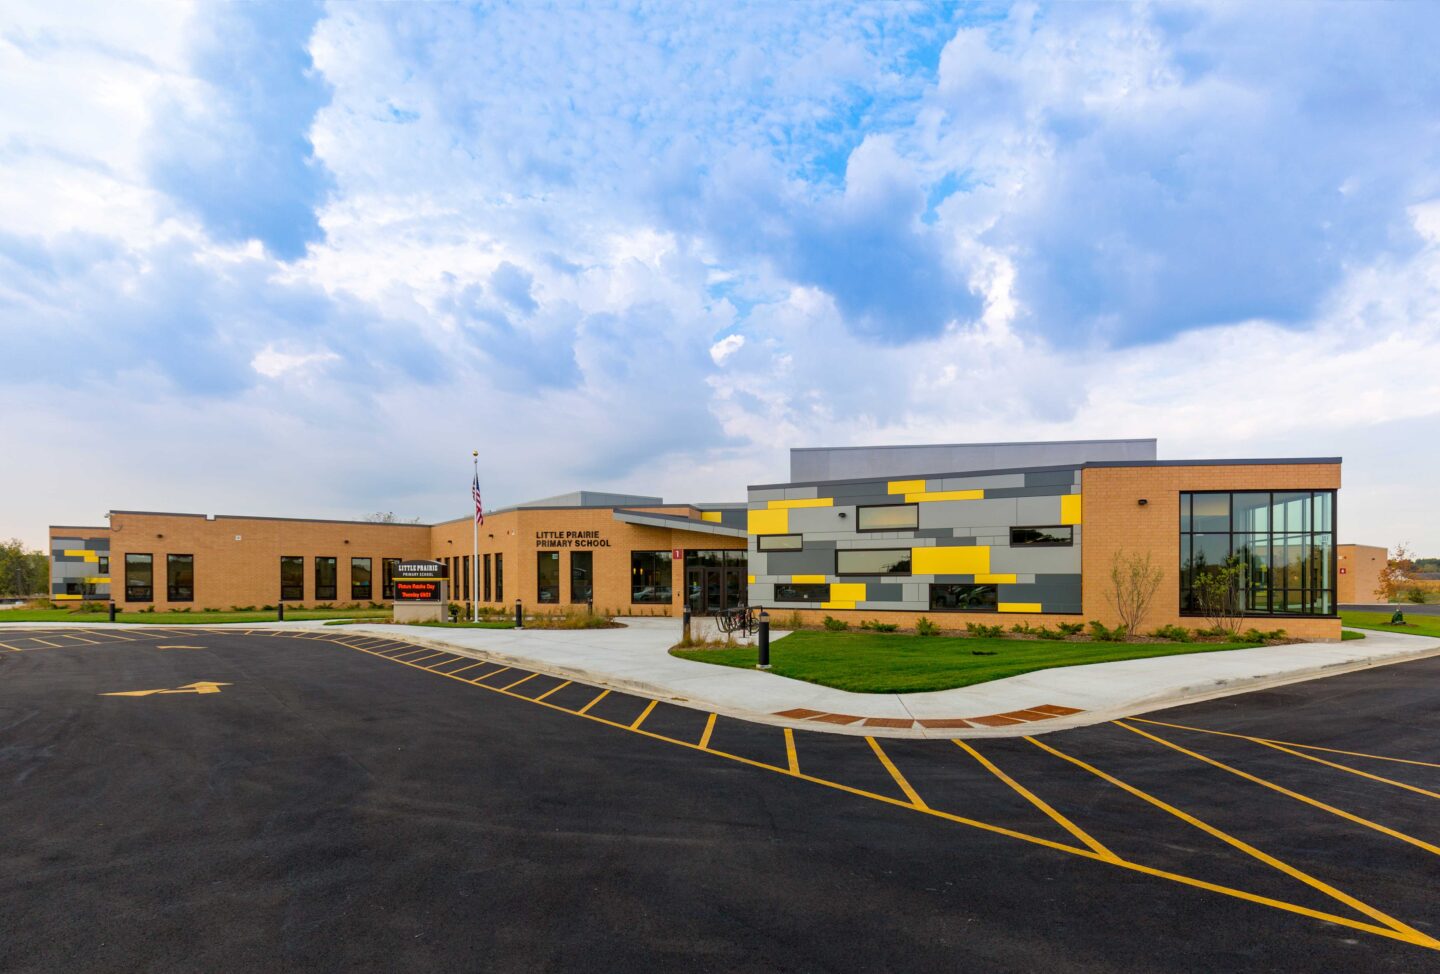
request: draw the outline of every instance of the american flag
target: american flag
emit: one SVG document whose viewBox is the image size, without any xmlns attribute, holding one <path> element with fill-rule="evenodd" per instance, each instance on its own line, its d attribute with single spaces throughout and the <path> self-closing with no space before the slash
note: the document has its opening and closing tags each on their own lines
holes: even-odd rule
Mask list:
<svg viewBox="0 0 1440 974">
<path fill-rule="evenodd" d="M 478 473 L 477 471 L 472 482 L 472 494 L 475 505 L 475 520 L 477 524 L 483 525 L 484 521 L 481 491 L 478 479 Z"/>
</svg>

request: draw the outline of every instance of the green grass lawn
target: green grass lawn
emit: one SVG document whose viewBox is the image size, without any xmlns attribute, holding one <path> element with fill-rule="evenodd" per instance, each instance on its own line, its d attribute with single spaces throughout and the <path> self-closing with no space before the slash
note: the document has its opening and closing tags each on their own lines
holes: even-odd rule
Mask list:
<svg viewBox="0 0 1440 974">
<path fill-rule="evenodd" d="M 1401 626 L 1393 626 L 1389 624 L 1392 612 L 1379 613 L 1367 612 L 1341 611 L 1342 624 L 1348 627 L 1423 636 L 1440 637 L 1440 615 L 1425 615 L 1417 613 L 1410 613 L 1405 616 L 1407 625 Z M 1395 607 L 1404 610 L 1403 604 Z"/>
<path fill-rule="evenodd" d="M 1342 630 L 1342 641 L 1360 640 L 1366 638 L 1365 633 L 1346 630 Z"/>
<path fill-rule="evenodd" d="M 173 624 L 206 625 L 229 623 L 274 622 L 277 618 L 276 611 L 225 612 L 118 612 L 116 622 L 140 625 L 169 625 Z M 41 622 L 54 622 L 84 624 L 109 621 L 107 612 L 74 612 L 63 609 L 16 609 L 0 611 L 0 623 Z M 368 621 L 390 620 L 391 614 L 388 609 L 364 609 L 342 610 L 294 609 L 286 608 L 285 621 L 344 619 L 362 619 Z"/>
<path fill-rule="evenodd" d="M 967 686 L 1043 669 L 1100 662 L 1249 648 L 1257 643 L 1128 643 L 1072 642 L 966 637 L 923 637 L 901 634 L 799 631 L 771 644 L 771 664 L 773 673 L 844 690 L 875 693 L 903 693 L 933 691 Z M 754 667 L 758 658 L 753 646 L 718 649 L 671 649 L 672 655 L 690 660 L 744 668 Z"/>
</svg>

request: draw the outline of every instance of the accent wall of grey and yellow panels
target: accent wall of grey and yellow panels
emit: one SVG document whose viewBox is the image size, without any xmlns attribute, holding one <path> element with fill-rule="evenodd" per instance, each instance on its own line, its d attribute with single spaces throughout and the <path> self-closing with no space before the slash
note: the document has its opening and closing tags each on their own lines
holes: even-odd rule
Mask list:
<svg viewBox="0 0 1440 974">
<path fill-rule="evenodd" d="M 76 601 L 88 599 L 108 599 L 110 595 L 109 554 L 109 537 L 52 537 L 50 554 L 51 574 L 51 599 L 58 601 Z"/>
<path fill-rule="evenodd" d="M 751 487 L 748 499 L 750 604 L 784 608 L 1080 614 L 1081 608 L 1082 501 L 1079 468 L 1069 467 L 958 475 Z M 856 566 L 886 569 L 873 574 L 856 573 Z"/>
</svg>

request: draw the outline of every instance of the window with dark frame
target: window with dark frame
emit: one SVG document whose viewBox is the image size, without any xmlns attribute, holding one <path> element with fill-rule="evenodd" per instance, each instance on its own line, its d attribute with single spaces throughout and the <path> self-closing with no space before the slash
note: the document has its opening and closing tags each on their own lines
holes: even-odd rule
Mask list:
<svg viewBox="0 0 1440 974">
<path fill-rule="evenodd" d="M 351 557 L 351 601 L 371 601 L 373 596 L 373 578 L 371 557 Z"/>
<path fill-rule="evenodd" d="M 189 554 L 168 554 L 166 567 L 167 579 L 167 602 L 194 602 L 194 556 Z"/>
<path fill-rule="evenodd" d="M 579 604 L 588 603 L 593 597 L 593 552 L 585 551 L 571 551 L 570 556 L 570 602 Z"/>
<path fill-rule="evenodd" d="M 1246 615 L 1287 616 L 1333 616 L 1336 612 L 1335 492 L 1331 490 L 1292 490 L 1284 491 L 1184 492 L 1180 493 L 1180 606 L 1182 615 L 1203 615 L 1194 587 L 1196 577 L 1223 564 L 1234 555 L 1243 567 L 1242 600 Z"/>
<path fill-rule="evenodd" d="M 836 551 L 835 574 L 847 576 L 858 575 L 911 575 L 912 549 L 904 549 L 840 549 Z"/>
<path fill-rule="evenodd" d="M 471 555 L 460 556 L 461 570 L 460 600 L 467 602 L 472 601 L 471 574 Z"/>
<path fill-rule="evenodd" d="M 803 550 L 803 535 L 797 534 L 781 534 L 779 535 L 762 535 L 758 537 L 758 551 L 794 551 Z"/>
<path fill-rule="evenodd" d="M 632 551 L 631 602 L 641 604 L 667 604 L 672 601 L 672 554 L 670 550 L 660 551 Z"/>
<path fill-rule="evenodd" d="M 991 584 L 948 584 L 938 583 L 930 585 L 930 609 L 937 611 L 998 612 L 998 586 Z"/>
<path fill-rule="evenodd" d="M 153 555 L 146 553 L 125 553 L 125 600 L 133 602 L 153 602 Z"/>
<path fill-rule="evenodd" d="M 495 561 L 495 601 L 500 602 L 504 602 L 503 583 L 503 555 L 497 552 L 494 557 Z"/>
<path fill-rule="evenodd" d="M 1010 528 L 1010 543 L 1011 547 L 1028 546 L 1073 546 L 1073 526 L 1065 525 L 1061 526 L 1018 526 Z"/>
<path fill-rule="evenodd" d="M 395 575 L 396 567 L 402 559 L 396 558 L 382 558 L 382 600 L 391 600 L 395 599 Z"/>
<path fill-rule="evenodd" d="M 560 553 L 556 551 L 538 551 L 537 556 L 537 601 L 542 604 L 554 604 L 560 602 Z"/>
<path fill-rule="evenodd" d="M 280 556 L 280 601 L 302 601 L 304 585 L 304 556 Z"/>
<path fill-rule="evenodd" d="M 486 602 L 491 601 L 491 555 L 486 553 L 483 557 L 483 593 L 482 600 Z"/>
<path fill-rule="evenodd" d="M 332 602 L 336 600 L 338 595 L 338 575 L 337 558 L 332 556 L 317 556 L 315 560 L 315 600 L 322 602 Z"/>
<path fill-rule="evenodd" d="M 816 603 L 829 601 L 830 587 L 829 583 L 776 583 L 774 587 L 775 601 L 779 603 L 803 602 L 810 603 Z"/>
<path fill-rule="evenodd" d="M 856 532 L 901 531 L 918 529 L 918 504 L 914 504 L 861 506 L 856 509 Z"/>
</svg>

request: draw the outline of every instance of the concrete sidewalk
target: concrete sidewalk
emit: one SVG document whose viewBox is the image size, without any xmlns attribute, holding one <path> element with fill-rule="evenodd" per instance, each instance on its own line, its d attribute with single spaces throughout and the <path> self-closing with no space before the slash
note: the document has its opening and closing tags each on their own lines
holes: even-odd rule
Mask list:
<svg viewBox="0 0 1440 974">
<path fill-rule="evenodd" d="M 805 729 L 893 737 L 955 737 L 1028 735 L 1092 724 L 1180 704 L 1421 657 L 1440 654 L 1440 639 L 1367 631 L 1365 640 L 1287 645 L 1054 668 L 962 688 L 927 693 L 869 694 L 837 690 L 768 673 L 678 659 L 666 651 L 679 639 L 679 622 L 672 619 L 626 619 L 624 628 L 601 630 L 505 630 L 436 628 L 387 624 L 358 624 L 328 627 L 319 622 L 271 623 L 203 627 L 219 629 L 321 629 L 336 636 L 374 635 L 438 648 L 750 720 Z M 32 623 L 14 628 L 110 628 L 102 623 L 82 627 Z"/>
</svg>

